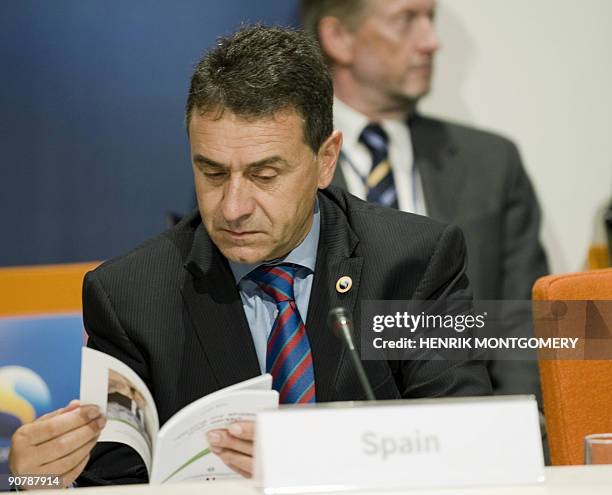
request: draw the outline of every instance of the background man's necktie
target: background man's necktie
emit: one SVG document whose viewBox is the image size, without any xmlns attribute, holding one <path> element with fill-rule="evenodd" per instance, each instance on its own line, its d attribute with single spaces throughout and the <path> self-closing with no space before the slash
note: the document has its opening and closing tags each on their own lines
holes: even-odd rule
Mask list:
<svg viewBox="0 0 612 495">
<path fill-rule="evenodd" d="M 387 207 L 398 208 L 397 192 L 395 186 L 392 170 L 388 158 L 388 137 L 382 127 L 378 124 L 371 123 L 366 126 L 360 135 L 359 139 L 368 149 L 372 156 L 372 165 L 371 170 L 366 181 L 367 190 L 367 200 Z"/>
<path fill-rule="evenodd" d="M 266 371 L 273 375 L 273 388 L 280 392 L 280 403 L 316 403 L 316 396 L 313 364 L 310 345 L 304 325 L 295 302 L 293 286 L 295 274 L 299 267 L 287 264 L 270 266 L 263 265 L 250 272 L 249 277 L 257 283 L 261 289 L 273 298 L 277 304 L 278 313 L 268 338 L 266 360 Z"/>
</svg>

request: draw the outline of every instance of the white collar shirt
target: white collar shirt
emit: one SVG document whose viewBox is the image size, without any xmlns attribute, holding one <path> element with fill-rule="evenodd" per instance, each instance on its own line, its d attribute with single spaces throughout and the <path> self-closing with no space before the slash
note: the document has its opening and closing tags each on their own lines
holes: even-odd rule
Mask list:
<svg viewBox="0 0 612 495">
<path fill-rule="evenodd" d="M 360 134 L 369 122 L 367 117 L 334 97 L 334 127 L 343 133 L 342 155 L 338 165 L 341 169 L 349 192 L 362 199 L 366 199 L 367 193 L 365 181 L 371 169 L 372 163 L 372 157 L 367 147 L 359 141 Z M 412 142 L 409 128 L 405 122 L 400 120 L 383 120 L 380 124 L 389 137 L 389 151 L 388 160 L 391 165 L 398 198 L 399 210 L 421 214 L 426 214 L 421 180 L 414 166 L 414 160 Z"/>
</svg>

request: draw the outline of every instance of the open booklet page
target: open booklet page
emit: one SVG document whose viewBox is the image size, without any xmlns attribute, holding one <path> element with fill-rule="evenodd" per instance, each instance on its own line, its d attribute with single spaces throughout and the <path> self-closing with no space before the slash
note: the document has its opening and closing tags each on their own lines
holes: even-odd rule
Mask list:
<svg viewBox="0 0 612 495">
<path fill-rule="evenodd" d="M 269 374 L 238 384 L 246 387 L 230 392 L 224 389 L 202 398 L 187 406 L 170 419 L 160 430 L 156 444 L 151 483 L 165 483 L 169 482 L 235 478 L 239 476 L 225 465 L 210 449 L 207 439 L 207 434 L 210 430 L 228 428 L 234 421 L 255 420 L 256 412 L 278 408 L 278 392 L 270 390 L 272 378 Z M 258 386 L 267 385 L 267 390 L 249 389 L 249 385 Z M 257 379 L 258 383 L 248 383 Z"/>
<path fill-rule="evenodd" d="M 158 413 L 151 394 L 142 380 L 134 371 L 119 360 L 99 351 L 83 347 L 82 354 L 80 399 L 82 404 L 96 404 L 107 417 L 107 423 L 100 436 L 98 441 L 120 442 L 130 446 L 141 456 L 149 473 L 151 472 L 152 456 L 159 428 Z"/>
<path fill-rule="evenodd" d="M 207 434 L 209 430 L 226 428 L 235 421 L 254 420 L 257 412 L 278 408 L 278 392 L 271 390 L 272 378 L 268 373 L 231 386 L 203 397 L 185 407 L 168 420 L 160 430 L 157 411 L 150 392 L 139 376 L 119 360 L 93 349 L 83 348 L 81 379 L 81 402 L 99 405 L 107 416 L 107 424 L 98 441 L 113 441 L 129 445 L 141 455 L 148 470 L 151 483 L 168 483 L 189 480 L 207 480 L 237 477 L 209 448 Z"/>
</svg>

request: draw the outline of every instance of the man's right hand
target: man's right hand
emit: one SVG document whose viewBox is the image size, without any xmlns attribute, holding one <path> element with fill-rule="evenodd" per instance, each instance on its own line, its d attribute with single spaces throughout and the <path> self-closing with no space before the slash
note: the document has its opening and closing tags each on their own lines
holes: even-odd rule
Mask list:
<svg viewBox="0 0 612 495">
<path fill-rule="evenodd" d="M 61 475 L 64 487 L 70 486 L 83 470 L 89 459 L 89 455 L 107 421 L 97 406 L 91 405 L 81 406 L 78 401 L 72 401 L 66 407 L 56 410 L 20 427 L 13 435 L 9 455 L 9 470 L 14 475 Z"/>
</svg>

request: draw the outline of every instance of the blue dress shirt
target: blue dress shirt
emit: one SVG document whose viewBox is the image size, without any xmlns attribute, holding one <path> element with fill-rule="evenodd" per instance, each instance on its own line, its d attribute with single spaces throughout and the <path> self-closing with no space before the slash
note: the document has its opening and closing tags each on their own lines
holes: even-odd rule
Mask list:
<svg viewBox="0 0 612 495">
<path fill-rule="evenodd" d="M 277 305 L 273 298 L 261 290 L 257 283 L 247 277 L 249 273 L 263 263 L 253 264 L 245 264 L 228 262 L 238 286 L 243 306 L 250 329 L 262 373 L 266 372 L 266 363 L 267 341 L 277 314 Z M 301 243 L 283 258 L 280 258 L 269 264 L 290 263 L 301 267 L 296 273 L 294 281 L 294 294 L 298 310 L 303 322 L 306 323 L 309 300 L 315 268 L 320 229 L 320 213 L 317 200 L 313 215 L 313 221 L 310 231 Z"/>
</svg>

